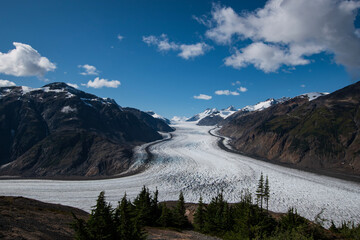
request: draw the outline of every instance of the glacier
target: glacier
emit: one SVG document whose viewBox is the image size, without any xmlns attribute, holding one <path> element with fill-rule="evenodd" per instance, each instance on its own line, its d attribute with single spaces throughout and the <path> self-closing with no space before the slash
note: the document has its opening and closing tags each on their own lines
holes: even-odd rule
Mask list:
<svg viewBox="0 0 360 240">
<path fill-rule="evenodd" d="M 125 192 L 130 199 L 136 196 L 144 185 L 152 191 L 158 188 L 160 201 L 171 200 L 177 200 L 179 192 L 183 191 L 186 202 L 197 202 L 201 194 L 204 202 L 208 202 L 219 192 L 223 190 L 225 198 L 230 202 L 235 202 L 239 200 L 242 193 L 247 189 L 254 194 L 261 173 L 269 177 L 271 193 L 269 204 L 269 209 L 278 212 L 286 212 L 289 207 L 295 207 L 299 214 L 311 220 L 323 209 L 322 217 L 339 224 L 343 221 L 353 221 L 360 224 L 360 184 L 330 177 L 288 168 L 222 150 L 217 145 L 218 138 L 208 134 L 212 127 L 198 126 L 193 122 L 179 122 L 172 127 L 177 129 L 170 140 L 157 142 L 151 145 L 150 149 L 154 156 L 153 160 L 147 164 L 145 170 L 135 175 L 101 180 L 76 180 L 72 181 L 58 180 L 22 179 L 0 180 L 0 195 L 22 196 L 52 203 L 58 203 L 75 207 L 88 211 L 95 205 L 96 199 L 100 191 L 105 190 L 106 199 L 115 206 Z M 146 145 L 136 148 L 136 159 L 131 171 L 142 166 L 146 157 Z M 330 222 L 326 222 L 324 226 L 329 226 Z"/>
</svg>

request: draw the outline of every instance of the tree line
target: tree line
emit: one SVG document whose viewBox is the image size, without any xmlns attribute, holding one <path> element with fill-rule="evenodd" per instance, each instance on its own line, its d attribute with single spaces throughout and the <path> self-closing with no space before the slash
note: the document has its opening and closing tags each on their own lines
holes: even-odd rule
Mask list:
<svg viewBox="0 0 360 240">
<path fill-rule="evenodd" d="M 315 224 L 300 216 L 294 208 L 290 208 L 287 213 L 278 218 L 268 211 L 268 205 L 270 197 L 270 189 L 268 177 L 261 174 L 256 191 L 256 202 L 248 190 L 241 194 L 239 202 L 230 204 L 225 200 L 223 190 L 214 197 L 209 204 L 204 204 L 201 195 L 198 203 L 192 224 L 185 215 L 186 210 L 184 196 L 181 191 L 175 206 L 170 208 L 164 203 L 158 203 L 158 190 L 152 193 L 144 186 L 136 198 L 132 201 L 128 200 L 126 193 L 115 209 L 106 201 L 105 192 L 100 192 L 96 204 L 92 209 L 89 219 L 85 221 L 74 216 L 75 221 L 72 225 L 75 231 L 75 239 L 84 240 L 112 240 L 116 239 L 123 240 L 135 240 L 146 239 L 145 226 L 171 228 L 180 230 L 188 229 L 230 240 L 241 239 L 267 239 L 271 240 L 280 239 L 360 239 L 360 225 L 356 226 L 350 223 L 344 223 L 338 228 L 333 223 L 328 231 L 319 224 Z"/>
</svg>

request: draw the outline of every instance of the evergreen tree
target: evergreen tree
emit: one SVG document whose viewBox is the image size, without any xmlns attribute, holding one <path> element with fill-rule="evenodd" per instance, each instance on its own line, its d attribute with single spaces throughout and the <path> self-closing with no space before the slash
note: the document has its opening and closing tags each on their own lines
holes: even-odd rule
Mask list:
<svg viewBox="0 0 360 240">
<path fill-rule="evenodd" d="M 264 179 L 263 174 L 262 172 L 258 183 L 258 187 L 256 191 L 257 201 L 257 205 L 260 206 L 261 211 L 263 208 L 264 189 Z"/>
<path fill-rule="evenodd" d="M 152 200 L 151 198 L 151 212 L 152 218 L 158 219 L 160 217 L 161 213 L 158 203 L 158 190 L 157 187 L 155 193 L 154 191 L 154 196 Z M 152 225 L 156 224 L 154 223 L 156 222 L 152 221 L 153 224 Z"/>
<path fill-rule="evenodd" d="M 126 239 L 127 236 L 132 236 L 134 231 L 134 226 L 132 220 L 131 222 L 130 208 L 130 204 L 127 199 L 125 194 L 120 203 L 116 211 L 115 215 L 118 216 L 118 228 L 117 226 L 118 236 L 122 239 Z"/>
<path fill-rule="evenodd" d="M 113 223 L 112 213 L 113 211 L 110 204 L 105 201 L 105 193 L 103 190 L 99 195 L 97 201 L 96 206 L 93 207 L 90 217 L 87 224 L 89 239 L 112 239 L 116 234 L 116 228 Z"/>
<path fill-rule="evenodd" d="M 204 231 L 205 219 L 206 211 L 205 206 L 202 200 L 202 198 L 200 195 L 199 204 L 198 202 L 198 207 L 194 215 L 194 220 L 195 230 L 202 232 Z"/>
<path fill-rule="evenodd" d="M 152 210 L 151 203 L 151 199 L 149 191 L 144 185 L 142 189 L 139 194 L 135 199 L 133 203 L 134 204 L 134 208 L 135 214 L 140 225 L 144 226 L 147 225 L 151 225 L 153 222 Z"/>
<path fill-rule="evenodd" d="M 163 203 L 161 206 L 161 215 L 158 220 L 157 222 L 163 227 L 167 227 L 171 226 L 171 219 L 172 221 L 170 209 Z"/>
<path fill-rule="evenodd" d="M 268 203 L 270 196 L 270 190 L 268 176 L 266 176 L 264 191 L 264 199 L 266 203 L 266 209 L 268 212 Z"/>
<path fill-rule="evenodd" d="M 86 224 L 85 220 L 77 218 L 75 214 L 72 212 L 71 212 L 74 219 L 75 220 L 73 224 L 72 222 L 72 227 L 75 231 L 75 234 L 74 239 L 77 240 L 86 240 L 91 239 L 89 235 L 89 232 L 87 228 L 87 224 Z"/>
<path fill-rule="evenodd" d="M 182 191 L 180 191 L 179 197 L 176 208 L 174 210 L 174 218 L 176 226 L 181 228 L 186 227 L 186 226 L 188 222 L 187 218 L 185 215 L 186 210 L 185 205 L 184 197 Z"/>
<path fill-rule="evenodd" d="M 223 192 L 222 192 L 212 199 L 210 203 L 207 207 L 206 215 L 206 219 L 204 227 L 204 232 L 214 234 L 216 235 L 224 233 L 227 230 L 231 229 L 232 226 L 227 226 L 226 222 L 228 219 L 229 214 L 228 216 L 227 214 L 228 210 L 228 205 L 226 201 L 224 201 Z"/>
</svg>

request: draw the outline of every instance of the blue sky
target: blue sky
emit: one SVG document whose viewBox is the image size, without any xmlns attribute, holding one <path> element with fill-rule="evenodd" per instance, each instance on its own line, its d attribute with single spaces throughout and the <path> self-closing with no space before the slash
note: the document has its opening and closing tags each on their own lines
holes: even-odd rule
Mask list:
<svg viewBox="0 0 360 240">
<path fill-rule="evenodd" d="M 169 118 L 173 116 L 191 116 L 207 108 L 225 108 L 231 105 L 240 108 L 271 98 L 290 97 L 309 92 L 332 92 L 358 80 L 360 63 L 360 31 L 355 30 L 359 25 L 357 14 L 360 1 L 343 1 L 331 0 L 326 3 L 312 0 L 300 1 L 291 0 L 253 1 L 180 1 L 174 0 L 138 1 L 134 0 L 124 1 L 4 1 L 0 3 L 1 10 L 0 19 L 0 79 L 32 87 L 39 87 L 48 83 L 60 81 L 75 84 L 82 90 L 104 97 L 114 98 L 119 105 L 154 111 Z M 201 94 L 208 96 L 209 100 L 193 98 Z"/>
</svg>

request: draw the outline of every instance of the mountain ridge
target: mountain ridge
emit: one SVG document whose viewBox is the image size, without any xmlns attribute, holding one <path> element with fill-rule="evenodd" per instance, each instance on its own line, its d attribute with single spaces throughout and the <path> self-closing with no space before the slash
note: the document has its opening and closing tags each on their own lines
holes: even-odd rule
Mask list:
<svg viewBox="0 0 360 240">
<path fill-rule="evenodd" d="M 254 112 L 250 114 L 234 114 L 233 118 L 222 127 L 220 133 L 232 139 L 231 144 L 235 149 L 249 155 L 274 161 L 292 164 L 303 168 L 318 169 L 360 175 L 360 137 L 359 131 L 360 121 L 359 97 L 360 91 L 360 81 L 327 95 L 318 96 L 315 100 L 310 96 L 301 95 L 270 107 L 262 111 Z"/>
<path fill-rule="evenodd" d="M 67 175 L 85 176 L 112 175 L 126 170 L 131 165 L 132 149 L 136 145 L 157 140 L 162 138 L 158 131 L 173 131 L 167 124 L 146 114 L 147 121 L 135 114 L 133 110 L 121 107 L 113 99 L 103 98 L 78 90 L 63 83 L 52 83 L 36 89 L 22 86 L 0 88 L 0 144 L 4 147 L 0 148 L 0 175 L 17 175 L 30 177 L 69 176 Z"/>
</svg>

